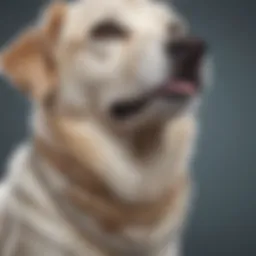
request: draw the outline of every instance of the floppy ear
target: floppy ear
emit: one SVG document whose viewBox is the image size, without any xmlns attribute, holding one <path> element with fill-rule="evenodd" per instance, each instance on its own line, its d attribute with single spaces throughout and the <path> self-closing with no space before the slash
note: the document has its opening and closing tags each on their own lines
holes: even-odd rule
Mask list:
<svg viewBox="0 0 256 256">
<path fill-rule="evenodd" d="M 54 55 L 54 49 L 56 45 L 66 11 L 66 4 L 61 2 L 54 3 L 49 6 L 44 13 L 44 19 L 42 25 L 37 27 L 36 26 L 26 30 L 12 43 L 5 48 L 0 54 L 2 73 L 16 85 L 18 89 L 27 93 L 37 100 L 41 100 L 58 84 L 58 74 L 55 56 Z"/>
</svg>

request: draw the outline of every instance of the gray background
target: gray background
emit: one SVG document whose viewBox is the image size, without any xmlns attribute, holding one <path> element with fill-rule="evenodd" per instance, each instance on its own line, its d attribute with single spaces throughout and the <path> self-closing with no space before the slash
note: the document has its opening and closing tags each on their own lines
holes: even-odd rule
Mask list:
<svg viewBox="0 0 256 256">
<path fill-rule="evenodd" d="M 193 31 L 207 39 L 210 44 L 215 60 L 215 87 L 205 101 L 201 116 L 201 134 L 198 151 L 194 166 L 194 173 L 199 189 L 199 194 L 196 204 L 186 235 L 184 250 L 186 256 L 243 256 L 256 255 L 256 204 L 255 200 L 256 190 L 256 141 L 255 137 L 256 125 L 254 114 L 256 90 L 255 77 L 256 18 L 256 0 L 176 0 L 176 4 L 191 22 Z M 25 120 L 27 116 L 28 104 L 24 98 L 17 93 L 1 79 L 0 84 L 0 163 L 2 168 L 7 156 L 14 147 L 26 134 Z M 1 45 L 34 17 L 40 5 L 46 3 L 42 0 L 1 0 L 0 7 L 0 41 Z"/>
</svg>

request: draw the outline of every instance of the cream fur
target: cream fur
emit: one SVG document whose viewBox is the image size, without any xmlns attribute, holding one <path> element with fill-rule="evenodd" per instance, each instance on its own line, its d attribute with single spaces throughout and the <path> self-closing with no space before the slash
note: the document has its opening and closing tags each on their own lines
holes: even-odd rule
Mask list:
<svg viewBox="0 0 256 256">
<path fill-rule="evenodd" d="M 53 118 L 60 131 L 69 152 L 87 168 L 93 169 L 95 173 L 119 199 L 129 204 L 159 200 L 171 184 L 175 183 L 177 178 L 182 175 L 189 176 L 188 169 L 197 131 L 196 112 L 198 99 L 194 99 L 187 105 L 157 100 L 143 111 L 128 120 L 120 122 L 110 118 L 108 111 L 114 102 L 139 96 L 159 86 L 168 75 L 168 60 L 162 47 L 167 39 L 166 27 L 173 24 L 178 24 L 181 32 L 185 34 L 185 24 L 182 18 L 173 7 L 169 8 L 160 3 L 143 0 L 82 0 L 66 4 L 57 40 L 51 49 L 54 56 L 58 72 L 58 87 L 54 87 L 57 96 L 55 108 L 57 114 Z M 67 255 L 88 256 L 126 255 L 155 256 L 178 256 L 180 235 L 189 204 L 191 192 L 189 186 L 183 191 L 174 207 L 170 205 L 167 216 L 160 220 L 158 224 L 145 227 L 129 226 L 117 234 L 111 234 L 103 230 L 100 223 L 86 213 L 80 211 L 66 198 L 65 191 L 70 184 L 69 180 L 51 165 L 43 157 L 34 153 L 33 141 L 19 149 L 11 159 L 8 175 L 3 182 L 0 192 L 0 256 L 30 256 L 34 255 L 61 256 Z M 44 87 L 32 95 L 35 102 L 31 119 L 33 133 L 56 148 L 60 145 L 48 123 L 49 114 L 43 107 L 42 99 L 49 88 Z M 106 41 L 94 41 L 90 36 L 91 29 L 99 22 L 110 17 L 130 31 L 129 39 Z M 157 145 L 144 156 L 140 157 L 134 155 L 132 142 L 136 131 L 161 123 L 160 134 Z M 13 77 L 13 71 L 3 63 L 3 73 L 19 84 L 20 79 Z M 37 28 L 44 28 L 48 18 L 47 14 Z M 43 82 L 56 81 L 47 77 Z M 26 80 L 33 87 L 38 85 Z M 44 95 L 37 96 L 43 91 Z"/>
</svg>

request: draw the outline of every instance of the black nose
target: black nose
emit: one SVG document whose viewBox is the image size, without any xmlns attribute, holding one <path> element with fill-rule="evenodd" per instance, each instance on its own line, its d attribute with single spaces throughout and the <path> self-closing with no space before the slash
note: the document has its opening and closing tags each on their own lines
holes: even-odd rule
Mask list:
<svg viewBox="0 0 256 256">
<path fill-rule="evenodd" d="M 187 38 L 183 38 L 176 41 L 168 42 L 167 47 L 167 52 L 170 57 L 175 58 L 201 58 L 204 54 L 206 50 L 206 42 L 200 38 L 186 37 Z"/>
<path fill-rule="evenodd" d="M 207 46 L 205 41 L 199 38 L 189 37 L 184 37 L 184 38 L 174 41 L 168 43 L 166 47 L 167 52 L 168 56 L 172 61 L 174 65 L 174 70 L 176 78 L 177 77 L 183 78 L 194 79 L 197 75 L 198 68 L 201 60 L 206 51 Z"/>
</svg>

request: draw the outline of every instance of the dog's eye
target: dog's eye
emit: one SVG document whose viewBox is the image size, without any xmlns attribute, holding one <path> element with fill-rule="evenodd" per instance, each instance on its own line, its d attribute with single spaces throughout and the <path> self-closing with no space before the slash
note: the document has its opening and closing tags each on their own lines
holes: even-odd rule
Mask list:
<svg viewBox="0 0 256 256">
<path fill-rule="evenodd" d="M 96 39 L 114 39 L 112 38 L 119 39 L 125 38 L 128 36 L 128 32 L 125 28 L 120 25 L 119 25 L 112 21 L 107 21 L 103 22 L 94 27 L 91 32 L 91 36 Z"/>
</svg>

